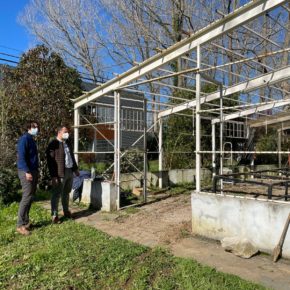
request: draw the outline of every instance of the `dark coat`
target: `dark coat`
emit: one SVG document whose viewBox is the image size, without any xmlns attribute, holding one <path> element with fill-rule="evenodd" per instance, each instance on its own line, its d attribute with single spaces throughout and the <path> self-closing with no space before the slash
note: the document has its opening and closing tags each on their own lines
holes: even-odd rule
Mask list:
<svg viewBox="0 0 290 290">
<path fill-rule="evenodd" d="M 17 168 L 28 173 L 33 171 L 38 170 L 39 164 L 38 157 L 38 153 L 36 144 L 33 138 L 29 133 L 26 133 L 22 136 L 21 136 L 18 142 L 17 147 Z"/>
<path fill-rule="evenodd" d="M 53 139 L 49 144 L 46 151 L 47 162 L 49 171 L 51 178 L 56 177 L 63 178 L 65 173 L 65 155 L 63 142 L 61 142 L 57 139 Z M 78 167 L 76 163 L 71 144 L 68 140 L 66 142 L 68 146 L 73 163 L 73 165 L 72 169 L 74 172 L 78 170 Z"/>
</svg>

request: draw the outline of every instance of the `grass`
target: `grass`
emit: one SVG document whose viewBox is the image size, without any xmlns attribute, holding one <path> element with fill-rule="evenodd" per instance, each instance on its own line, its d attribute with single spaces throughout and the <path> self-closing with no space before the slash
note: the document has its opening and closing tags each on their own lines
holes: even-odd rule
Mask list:
<svg viewBox="0 0 290 290">
<path fill-rule="evenodd" d="M 148 163 L 148 170 L 151 172 L 155 172 L 159 171 L 159 161 L 157 160 L 149 160 Z"/>
<path fill-rule="evenodd" d="M 91 168 L 94 167 L 95 169 L 96 174 L 101 174 L 109 167 L 110 163 L 100 162 L 98 162 L 86 163 L 81 160 L 79 163 L 79 167 L 81 171 L 82 170 L 91 172 Z"/>
<path fill-rule="evenodd" d="M 15 234 L 15 227 L 18 204 L 15 203 L 7 207 L 1 207 L 0 212 L 0 289 L 144 289 L 209 289 L 213 290 L 232 289 L 264 289 L 264 288 L 241 279 L 235 276 L 218 272 L 212 268 L 203 266 L 192 260 L 177 258 L 160 248 L 152 249 L 118 238 L 114 238 L 90 227 L 70 221 L 65 222 L 59 225 L 51 225 L 49 214 L 35 203 L 32 208 L 31 215 L 36 226 L 30 236 L 26 237 Z"/>
<path fill-rule="evenodd" d="M 41 189 L 37 189 L 36 195 L 35 196 L 35 200 L 38 201 L 49 200 L 51 197 L 51 192 L 47 190 Z M 22 193 L 22 190 L 21 191 Z"/>
</svg>

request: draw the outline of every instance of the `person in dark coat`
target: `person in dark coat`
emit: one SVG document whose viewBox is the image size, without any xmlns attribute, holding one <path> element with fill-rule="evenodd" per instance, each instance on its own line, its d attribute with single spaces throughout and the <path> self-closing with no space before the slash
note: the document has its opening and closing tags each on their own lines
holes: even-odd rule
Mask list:
<svg viewBox="0 0 290 290">
<path fill-rule="evenodd" d="M 32 202 L 37 188 L 39 163 L 38 156 L 37 146 L 34 138 L 38 133 L 38 123 L 35 121 L 28 121 L 25 127 L 26 132 L 19 138 L 17 146 L 17 163 L 18 175 L 21 183 L 22 189 L 22 197 L 21 201 L 19 205 L 17 225 L 17 232 L 23 235 L 29 235 L 30 233 L 29 228 L 30 230 L 31 224 L 29 218 L 29 214 Z"/>
<path fill-rule="evenodd" d="M 79 176 L 78 166 L 77 166 L 73 152 L 72 146 L 69 140 L 69 131 L 67 126 L 61 126 L 57 128 L 57 134 L 56 138 L 51 141 L 48 146 L 46 152 L 47 162 L 50 175 L 52 182 L 51 210 L 52 220 L 53 223 L 59 223 L 58 211 L 58 207 L 60 196 L 61 200 L 63 209 L 63 213 L 65 217 L 69 218 L 71 217 L 71 213 L 69 209 L 69 195 L 72 189 L 73 178 L 73 174 Z"/>
</svg>

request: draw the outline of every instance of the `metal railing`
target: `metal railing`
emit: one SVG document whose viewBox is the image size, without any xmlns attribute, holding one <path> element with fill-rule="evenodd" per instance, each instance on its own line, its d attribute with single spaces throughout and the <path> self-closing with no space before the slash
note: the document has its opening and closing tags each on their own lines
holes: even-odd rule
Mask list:
<svg viewBox="0 0 290 290">
<path fill-rule="evenodd" d="M 279 169 L 275 169 L 256 171 L 252 171 L 244 173 L 234 173 L 219 175 L 214 176 L 213 181 L 212 191 L 217 194 L 218 190 L 218 181 L 224 182 L 224 181 L 233 183 L 234 184 L 245 184 L 256 185 L 266 187 L 267 191 L 266 195 L 268 199 L 272 199 L 273 195 L 273 189 L 279 186 L 284 188 L 285 195 L 279 195 L 279 197 L 284 198 L 286 202 L 290 196 L 288 193 L 288 189 L 290 184 L 289 173 L 289 168 L 281 168 Z M 254 178 L 278 180 L 280 180 L 276 182 L 272 182 L 252 180 Z M 281 175 L 279 176 L 263 174 L 268 172 L 272 172 Z M 254 177 L 250 179 L 245 179 L 248 175 Z M 239 192 L 239 193 L 248 194 L 245 192 Z M 238 178 L 243 176 L 245 178 Z M 225 192 L 224 188 L 222 192 Z"/>
</svg>

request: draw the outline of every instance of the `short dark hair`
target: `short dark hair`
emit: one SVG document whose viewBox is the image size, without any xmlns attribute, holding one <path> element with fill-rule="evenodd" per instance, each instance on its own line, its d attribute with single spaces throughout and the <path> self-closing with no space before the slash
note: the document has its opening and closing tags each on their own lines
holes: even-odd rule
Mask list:
<svg viewBox="0 0 290 290">
<path fill-rule="evenodd" d="M 26 122 L 24 126 L 24 130 L 27 131 L 31 130 L 30 129 L 35 127 L 34 124 L 37 124 L 37 127 L 39 127 L 39 123 L 37 121 L 33 120 L 30 120 L 26 121 Z"/>
<path fill-rule="evenodd" d="M 62 125 L 57 126 L 56 131 L 56 133 L 59 133 L 63 128 L 67 128 L 69 131 L 70 127 L 70 126 L 66 124 L 62 124 Z"/>
</svg>

